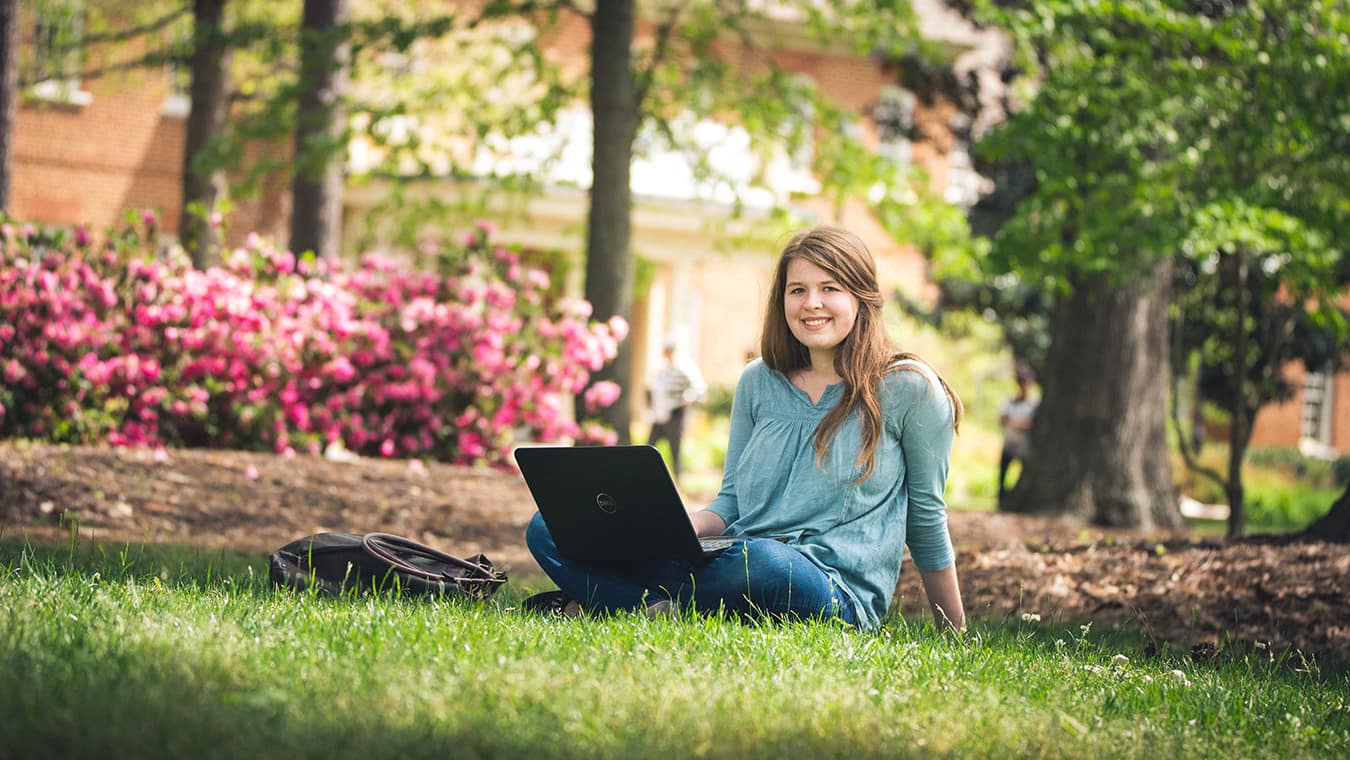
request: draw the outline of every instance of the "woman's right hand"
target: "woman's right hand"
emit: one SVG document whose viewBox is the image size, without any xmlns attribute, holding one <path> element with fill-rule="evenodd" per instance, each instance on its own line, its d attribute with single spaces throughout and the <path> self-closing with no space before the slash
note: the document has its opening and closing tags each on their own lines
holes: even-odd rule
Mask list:
<svg viewBox="0 0 1350 760">
<path fill-rule="evenodd" d="M 705 509 L 691 514 L 690 518 L 698 537 L 710 537 L 722 535 L 726 528 L 726 524 L 722 518 L 715 513 Z"/>
</svg>

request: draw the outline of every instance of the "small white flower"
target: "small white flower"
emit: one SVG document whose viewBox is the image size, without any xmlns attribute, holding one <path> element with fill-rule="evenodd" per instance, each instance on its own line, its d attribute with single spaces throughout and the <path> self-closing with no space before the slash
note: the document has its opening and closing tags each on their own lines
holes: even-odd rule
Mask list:
<svg viewBox="0 0 1350 760">
<path fill-rule="evenodd" d="M 1112 664 L 1118 667 L 1122 667 L 1129 664 L 1129 658 L 1122 654 L 1116 654 L 1112 659 Z"/>
<path fill-rule="evenodd" d="M 1024 622 L 1041 622 L 1041 617 L 1039 613 L 1023 612 L 1020 619 Z"/>
</svg>

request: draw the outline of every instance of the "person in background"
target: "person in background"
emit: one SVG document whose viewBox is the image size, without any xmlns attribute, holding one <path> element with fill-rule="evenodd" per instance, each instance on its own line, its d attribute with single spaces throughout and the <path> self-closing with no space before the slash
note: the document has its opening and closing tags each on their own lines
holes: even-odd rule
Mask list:
<svg viewBox="0 0 1350 760">
<path fill-rule="evenodd" d="M 665 440 L 670 446 L 673 473 L 678 478 L 681 472 L 681 461 L 680 454 L 687 410 L 703 398 L 707 390 L 702 374 L 694 363 L 681 355 L 676 339 L 667 338 L 663 345 L 663 356 L 662 361 L 649 387 L 650 409 L 653 422 L 648 441 L 649 445 L 655 446 L 658 441 Z"/>
<path fill-rule="evenodd" d="M 1010 464 L 1015 460 L 1023 464 L 1030 451 L 1029 433 L 1040 398 L 1031 395 L 1030 391 L 1035 382 L 1035 374 L 1028 364 L 1018 361 L 1015 370 L 1015 377 L 1018 389 L 1015 396 L 1004 403 L 998 420 L 1003 432 L 1003 444 L 1001 452 L 998 479 L 998 505 L 1002 506 L 1007 491 L 1006 480 Z"/>
<path fill-rule="evenodd" d="M 891 606 L 907 545 L 936 621 L 941 629 L 963 630 L 965 619 L 944 499 L 952 442 L 963 412 L 959 399 L 935 370 L 914 354 L 897 351 L 886 333 L 876 266 L 863 240 L 845 229 L 825 225 L 799 233 L 783 249 L 776 268 L 761 333 L 761 357 L 745 367 L 735 391 L 722 488 L 707 508 L 690 515 L 697 535 L 734 537 L 731 547 L 712 558 L 693 561 L 656 559 L 600 565 L 573 560 L 560 553 L 541 515 L 534 516 L 526 530 L 526 542 L 534 558 L 560 588 L 526 599 L 525 608 L 571 615 L 637 610 L 653 616 L 679 605 L 706 612 L 723 611 L 752 618 L 831 619 L 862 628 L 876 628 Z"/>
</svg>

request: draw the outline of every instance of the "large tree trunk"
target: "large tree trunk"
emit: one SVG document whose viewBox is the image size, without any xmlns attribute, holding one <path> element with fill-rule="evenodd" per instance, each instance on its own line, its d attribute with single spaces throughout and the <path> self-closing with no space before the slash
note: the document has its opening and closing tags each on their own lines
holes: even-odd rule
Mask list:
<svg viewBox="0 0 1350 760">
<path fill-rule="evenodd" d="M 591 99 L 593 122 L 593 173 L 588 221 L 585 296 L 593 305 L 595 317 L 602 320 L 618 314 L 630 320 L 634 263 L 630 246 L 631 206 L 630 172 L 633 144 L 640 115 L 631 48 L 634 29 L 635 5 L 633 0 L 598 0 L 592 19 L 592 52 Z M 630 441 L 631 352 L 626 341 L 622 342 L 615 360 L 595 375 L 594 380 L 611 379 L 626 390 L 617 402 L 601 412 L 602 420 L 616 429 L 621 444 Z M 578 418 L 582 417 L 582 404 L 577 403 Z"/>
<path fill-rule="evenodd" d="M 229 97 L 228 78 L 230 56 L 224 33 L 223 12 L 227 0 L 194 0 L 194 45 L 190 63 L 191 75 L 191 110 L 188 116 L 183 171 L 183 207 L 180 219 L 180 239 L 199 269 L 218 261 L 223 240 L 220 225 L 211 223 L 211 217 L 226 192 L 225 172 L 222 167 L 210 168 L 201 166 L 199 160 L 207 146 L 223 132 L 228 114 Z"/>
<path fill-rule="evenodd" d="M 1042 379 L 1043 396 L 1031 433 L 1032 451 L 1019 482 L 1008 497 L 1006 508 L 1017 512 L 1071 516 L 1102 525 L 1143 528 L 1176 526 L 1183 523 L 1172 481 L 1165 429 L 1165 398 L 1169 368 L 1167 336 L 1167 308 L 1170 295 L 1171 261 L 1165 258 L 1142 280 L 1129 285 L 1114 285 L 1099 277 L 1077 279 L 1072 294 L 1057 301 L 1051 320 L 1052 342 L 1047 354 Z"/>
<path fill-rule="evenodd" d="M 1328 513 L 1317 520 L 1309 526 L 1306 532 L 1308 536 L 1321 540 L 1341 542 L 1350 542 L 1350 483 L 1347 483 L 1346 488 L 1333 505 Z"/>
<path fill-rule="evenodd" d="M 0 0 L 0 215 L 10 212 L 10 190 L 12 182 L 13 144 L 18 98 L 18 49 L 20 41 L 19 26 L 19 0 Z"/>
<path fill-rule="evenodd" d="M 345 130 L 342 102 L 347 86 L 350 44 L 340 30 L 349 18 L 348 0 L 305 0 L 301 29 L 300 93 L 297 102 L 295 143 L 296 173 L 293 183 L 290 248 L 297 253 L 311 250 L 321 257 L 334 258 L 339 254 L 342 215 L 344 146 L 341 137 Z"/>
</svg>

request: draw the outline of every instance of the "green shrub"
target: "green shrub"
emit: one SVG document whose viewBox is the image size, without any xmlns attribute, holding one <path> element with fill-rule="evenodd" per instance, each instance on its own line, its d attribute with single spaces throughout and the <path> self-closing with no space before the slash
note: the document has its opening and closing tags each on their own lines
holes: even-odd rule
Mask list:
<svg viewBox="0 0 1350 760">
<path fill-rule="evenodd" d="M 703 412 L 711 416 L 718 416 L 729 417 L 731 413 L 734 394 L 734 387 L 721 385 L 710 385 L 704 399 L 700 405 Z"/>
<path fill-rule="evenodd" d="M 1328 511 L 1338 494 L 1335 490 L 1314 487 L 1301 483 L 1267 483 L 1259 480 L 1246 486 L 1245 500 L 1249 529 L 1254 532 L 1291 532 L 1301 530 Z"/>
</svg>

